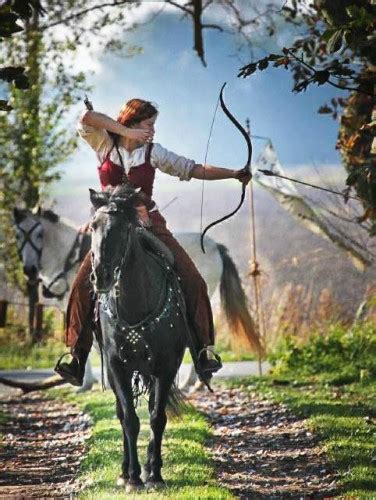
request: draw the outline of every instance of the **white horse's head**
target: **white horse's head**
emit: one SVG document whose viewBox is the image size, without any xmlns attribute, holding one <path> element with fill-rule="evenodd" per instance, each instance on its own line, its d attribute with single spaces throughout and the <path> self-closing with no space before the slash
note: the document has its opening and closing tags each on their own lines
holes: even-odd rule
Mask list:
<svg viewBox="0 0 376 500">
<path fill-rule="evenodd" d="M 38 278 L 41 269 L 41 265 L 43 246 L 44 227 L 42 218 L 55 222 L 60 218 L 50 210 L 44 210 L 43 214 L 40 208 L 34 213 L 27 209 L 21 209 L 15 208 L 13 211 L 17 242 L 17 249 L 23 265 L 23 270 L 28 279 L 34 281 Z"/>
</svg>

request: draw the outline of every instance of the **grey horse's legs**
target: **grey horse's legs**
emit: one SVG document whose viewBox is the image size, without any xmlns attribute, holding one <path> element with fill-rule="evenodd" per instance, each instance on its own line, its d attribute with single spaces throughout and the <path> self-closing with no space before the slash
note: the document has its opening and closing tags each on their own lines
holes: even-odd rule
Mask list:
<svg viewBox="0 0 376 500">
<path fill-rule="evenodd" d="M 97 380 L 94 375 L 94 373 L 92 367 L 91 359 L 91 354 L 90 354 L 86 363 L 83 384 L 77 391 L 78 392 L 83 392 L 90 391 Z"/>
<path fill-rule="evenodd" d="M 191 363 L 189 367 L 189 373 L 181 383 L 179 383 L 179 389 L 183 390 L 184 391 L 189 391 L 194 385 L 198 380 L 198 377 L 195 369 L 193 363 Z"/>
</svg>

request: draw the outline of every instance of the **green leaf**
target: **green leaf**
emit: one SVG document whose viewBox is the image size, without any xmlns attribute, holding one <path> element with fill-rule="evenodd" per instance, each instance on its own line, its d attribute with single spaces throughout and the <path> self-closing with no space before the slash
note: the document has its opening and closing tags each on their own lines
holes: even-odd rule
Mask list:
<svg viewBox="0 0 376 500">
<path fill-rule="evenodd" d="M 346 185 L 350 186 L 354 186 L 358 180 L 361 173 L 356 170 L 353 170 L 348 176 L 346 180 Z"/>
<path fill-rule="evenodd" d="M 319 114 L 329 114 L 333 113 L 333 109 L 326 105 L 324 105 L 320 107 L 318 111 Z"/>
<path fill-rule="evenodd" d="M 331 37 L 336 33 L 338 29 L 336 28 L 331 28 L 327 30 L 321 35 L 321 39 L 326 42 L 328 42 Z"/>
<path fill-rule="evenodd" d="M 10 106 L 6 100 L 0 100 L 0 111 L 11 111 L 13 109 L 12 106 Z"/>
<path fill-rule="evenodd" d="M 24 90 L 29 88 L 30 84 L 28 78 L 24 75 L 22 74 L 14 80 L 14 85 L 15 83 L 16 88 Z"/>
<path fill-rule="evenodd" d="M 319 84 L 317 85 L 321 85 L 327 82 L 330 76 L 330 73 L 326 70 L 322 70 L 320 71 L 316 71 L 314 76 L 313 79 L 315 81 Z"/>
<path fill-rule="evenodd" d="M 18 18 L 17 14 L 11 13 L 4 13 L 0 12 L 0 37 L 9 37 L 13 34 L 17 32 L 23 31 L 23 27 L 17 24 Z"/>
<path fill-rule="evenodd" d="M 341 48 L 343 39 L 342 37 L 343 33 L 342 29 L 340 29 L 335 31 L 329 39 L 327 43 L 327 52 L 329 53 L 333 53 L 337 51 Z"/>
<path fill-rule="evenodd" d="M 269 59 L 265 58 L 261 60 L 260 60 L 258 64 L 258 69 L 262 71 L 263 70 L 267 68 L 269 64 L 268 60 Z"/>
<path fill-rule="evenodd" d="M 257 65 L 256 63 L 252 63 L 248 65 L 241 68 L 238 74 L 238 77 L 241 77 L 240 76 L 245 78 L 250 75 L 254 73 L 257 69 Z"/>
<path fill-rule="evenodd" d="M 25 72 L 25 68 L 21 66 L 8 66 L 6 67 L 0 68 L 0 79 L 10 82 L 14 80 Z"/>
<path fill-rule="evenodd" d="M 284 56 L 282 56 L 277 54 L 269 54 L 268 59 L 270 61 L 275 61 L 279 60 L 279 59 Z"/>
</svg>

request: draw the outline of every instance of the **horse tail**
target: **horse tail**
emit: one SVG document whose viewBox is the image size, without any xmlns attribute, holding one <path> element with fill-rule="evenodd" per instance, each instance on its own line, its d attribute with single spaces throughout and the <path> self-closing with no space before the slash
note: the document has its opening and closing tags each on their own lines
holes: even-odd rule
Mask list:
<svg viewBox="0 0 376 500">
<path fill-rule="evenodd" d="M 169 392 L 166 409 L 167 413 L 170 418 L 177 418 L 181 417 L 182 413 L 187 409 L 188 405 L 187 401 L 186 401 L 183 393 L 178 387 L 174 381 Z"/>
<path fill-rule="evenodd" d="M 186 400 L 182 391 L 178 387 L 176 381 L 172 385 L 169 392 L 166 407 L 166 411 L 170 419 L 171 418 L 180 418 L 183 413 L 187 410 L 190 405 Z M 156 380 L 153 376 L 143 374 L 142 377 L 143 387 L 142 394 L 153 393 L 154 389 L 154 385 Z M 139 391 L 139 396 L 141 393 Z"/>
<path fill-rule="evenodd" d="M 231 332 L 233 340 L 236 345 L 256 352 L 260 355 L 264 355 L 264 349 L 256 325 L 252 318 L 248 309 L 247 300 L 241 282 L 238 271 L 225 246 L 217 244 L 218 250 L 222 259 L 223 268 L 220 285 L 220 290 L 221 304 L 224 310 Z"/>
</svg>

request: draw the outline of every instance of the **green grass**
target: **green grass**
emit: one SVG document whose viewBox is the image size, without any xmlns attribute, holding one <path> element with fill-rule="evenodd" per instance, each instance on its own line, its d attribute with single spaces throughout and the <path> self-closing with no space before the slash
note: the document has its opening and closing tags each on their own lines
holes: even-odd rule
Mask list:
<svg viewBox="0 0 376 500">
<path fill-rule="evenodd" d="M 55 341 L 48 341 L 41 344 L 32 345 L 31 343 L 17 344 L 19 345 L 8 344 L 1 347 L 0 364 L 0 369 L 4 370 L 23 369 L 50 368 L 54 367 L 59 357 L 67 350 L 62 343 L 58 343 Z"/>
<path fill-rule="evenodd" d="M 289 380 L 283 379 L 283 383 L 289 385 L 277 385 L 282 381 L 274 380 L 270 377 L 233 379 L 226 381 L 226 386 L 242 386 L 246 389 L 276 401 L 285 403 L 295 414 L 307 419 L 308 426 L 321 437 L 323 445 L 329 458 L 341 475 L 340 485 L 342 489 L 341 495 L 372 498 L 376 496 L 376 382 L 370 380 L 359 383 L 354 383 L 338 386 L 307 379 Z"/>
<path fill-rule="evenodd" d="M 222 362 L 248 361 L 252 361 L 257 359 L 255 355 L 251 353 L 241 352 L 234 352 L 230 350 L 230 348 L 218 342 L 215 346 L 215 352 L 220 355 Z M 183 363 L 191 363 L 192 359 L 190 353 L 187 348 L 183 359 Z"/>
<path fill-rule="evenodd" d="M 169 420 L 164 436 L 162 453 L 164 462 L 162 473 L 169 487 L 162 493 L 144 493 L 131 496 L 125 495 L 124 488 L 115 487 L 116 480 L 120 472 L 122 457 L 122 441 L 120 424 L 115 414 L 114 399 L 112 392 L 97 390 L 89 393 L 77 394 L 68 389 L 49 391 L 56 397 L 74 403 L 91 416 L 93 423 L 93 433 L 88 443 L 88 452 L 81 465 L 80 477 L 85 486 L 79 497 L 83 499 L 111 499 L 132 498 L 153 500 L 159 498 L 188 499 L 223 499 L 234 498 L 227 490 L 217 487 L 214 470 L 208 453 L 205 449 L 205 443 L 210 436 L 209 426 L 204 417 L 190 406 L 182 419 Z M 143 405 L 138 411 L 141 421 L 141 432 L 139 437 L 140 463 L 144 463 L 149 431 L 147 408 Z"/>
<path fill-rule="evenodd" d="M 50 338 L 40 344 L 36 344 L 32 345 L 29 341 L 19 341 L 0 342 L 1 346 L 0 363 L 0 370 L 27 369 L 34 369 L 53 368 L 60 356 L 66 352 L 69 352 L 69 348 L 65 347 L 63 341 Z M 254 356 L 250 354 L 237 354 L 227 350 L 223 350 L 219 347 L 217 351 L 220 355 L 223 362 L 242 361 L 255 360 Z M 97 367 L 100 366 L 100 356 L 93 348 L 92 355 L 92 364 Z M 187 349 L 183 361 L 185 363 L 191 363 L 191 356 Z"/>
<path fill-rule="evenodd" d="M 42 335 L 43 342 L 33 344 L 26 326 L 27 318 L 21 316 L 21 311 L 17 314 L 17 310 L 13 307 L 9 307 L 8 314 L 8 323 L 4 328 L 0 328 L 0 370 L 7 370 L 18 369 L 49 368 L 54 367 L 58 358 L 67 350 L 63 342 L 62 317 L 61 312 L 54 308 L 46 309 L 44 313 L 44 327 Z"/>
</svg>

